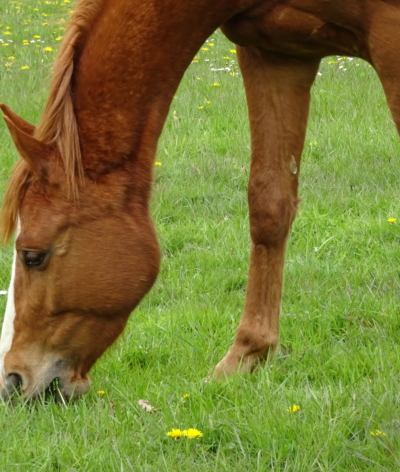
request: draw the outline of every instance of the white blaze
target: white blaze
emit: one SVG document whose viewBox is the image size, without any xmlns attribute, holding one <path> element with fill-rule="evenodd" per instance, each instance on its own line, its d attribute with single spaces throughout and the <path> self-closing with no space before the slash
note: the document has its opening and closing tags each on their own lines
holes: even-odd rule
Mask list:
<svg viewBox="0 0 400 472">
<path fill-rule="evenodd" d="M 4 358 L 7 353 L 11 347 L 14 334 L 14 321 L 16 314 L 14 300 L 14 284 L 15 276 L 16 260 L 17 254 L 14 247 L 14 254 L 13 259 L 11 279 L 9 288 L 5 314 L 2 329 L 0 341 L 0 377 L 5 378 L 4 362 Z M 19 223 L 17 226 L 17 237 L 19 232 Z"/>
</svg>

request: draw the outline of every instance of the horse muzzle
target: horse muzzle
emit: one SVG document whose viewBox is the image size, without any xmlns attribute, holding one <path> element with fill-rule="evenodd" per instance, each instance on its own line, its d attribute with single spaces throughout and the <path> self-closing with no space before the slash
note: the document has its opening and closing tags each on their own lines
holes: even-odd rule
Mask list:
<svg viewBox="0 0 400 472">
<path fill-rule="evenodd" d="M 0 382 L 0 395 L 3 400 L 16 400 L 19 398 L 24 400 L 43 399 L 47 399 L 54 398 L 56 401 L 63 402 L 75 399 L 84 394 L 90 389 L 90 381 L 87 376 L 83 377 L 78 376 L 65 366 L 64 361 L 57 361 L 54 367 L 45 372 L 41 371 L 36 379 L 32 375 L 14 372 L 4 375 Z M 61 365 L 65 368 L 60 369 Z"/>
</svg>

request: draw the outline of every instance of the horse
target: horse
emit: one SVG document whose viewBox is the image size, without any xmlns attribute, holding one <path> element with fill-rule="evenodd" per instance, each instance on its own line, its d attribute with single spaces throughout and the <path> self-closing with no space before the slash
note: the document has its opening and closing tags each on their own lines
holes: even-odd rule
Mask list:
<svg viewBox="0 0 400 472">
<path fill-rule="evenodd" d="M 310 91 L 322 58 L 331 55 L 357 56 L 369 62 L 377 71 L 398 130 L 400 132 L 400 3 L 392 0 L 201 0 L 184 2 L 176 0 L 78 0 L 57 58 L 43 115 L 36 127 L 2 104 L 4 119 L 20 157 L 9 180 L 0 217 L 1 238 L 6 243 L 15 235 L 12 273 L 0 343 L 0 384 L 4 399 L 17 393 L 25 399 L 40 397 L 56 378 L 62 395 L 73 400 L 90 389 L 89 371 L 95 362 L 121 334 L 133 309 L 151 288 L 159 272 L 160 252 L 148 207 L 157 142 L 175 92 L 184 73 L 201 45 L 218 27 L 236 46 L 247 99 L 252 145 L 248 191 L 251 249 L 244 311 L 232 345 L 212 373 L 215 380 L 222 380 L 234 373 L 247 373 L 275 353 L 278 342 L 285 246 L 299 204 L 298 180 L 310 101 Z"/>
</svg>

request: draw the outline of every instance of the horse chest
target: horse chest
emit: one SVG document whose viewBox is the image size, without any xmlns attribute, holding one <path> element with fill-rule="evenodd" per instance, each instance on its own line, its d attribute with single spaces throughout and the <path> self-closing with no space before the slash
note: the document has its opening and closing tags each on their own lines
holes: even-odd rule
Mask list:
<svg viewBox="0 0 400 472">
<path fill-rule="evenodd" d="M 332 2 L 328 0 L 293 0 L 288 2 L 279 2 L 271 5 L 271 2 L 266 2 L 234 17 L 224 24 L 221 29 L 228 38 L 234 42 L 243 46 L 257 46 L 267 50 L 298 56 L 315 57 L 337 54 L 343 54 L 367 58 L 365 43 L 362 26 L 362 18 L 359 2 L 354 2 L 349 6 L 342 2 Z"/>
</svg>

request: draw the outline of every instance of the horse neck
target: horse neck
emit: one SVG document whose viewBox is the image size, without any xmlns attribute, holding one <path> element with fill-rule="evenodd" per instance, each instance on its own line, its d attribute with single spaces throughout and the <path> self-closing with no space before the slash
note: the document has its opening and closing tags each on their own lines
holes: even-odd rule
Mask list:
<svg viewBox="0 0 400 472">
<path fill-rule="evenodd" d="M 74 106 L 78 124 L 83 162 L 86 173 L 96 180 L 122 166 L 128 166 L 140 194 L 148 198 L 156 146 L 174 94 L 185 71 L 197 51 L 206 39 L 220 24 L 237 11 L 239 2 L 207 0 L 183 2 L 179 0 L 157 0 L 146 2 L 128 0 L 106 1 L 100 14 L 87 35 L 76 62 L 73 82 L 74 96 Z"/>
</svg>

